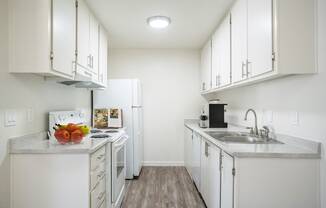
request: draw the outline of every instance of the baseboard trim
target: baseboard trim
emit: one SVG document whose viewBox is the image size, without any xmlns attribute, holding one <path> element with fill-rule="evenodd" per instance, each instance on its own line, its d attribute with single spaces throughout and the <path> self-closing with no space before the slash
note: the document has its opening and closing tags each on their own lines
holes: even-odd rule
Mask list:
<svg viewBox="0 0 326 208">
<path fill-rule="evenodd" d="M 143 164 L 143 166 L 184 166 L 184 162 L 182 161 L 144 161 Z"/>
</svg>

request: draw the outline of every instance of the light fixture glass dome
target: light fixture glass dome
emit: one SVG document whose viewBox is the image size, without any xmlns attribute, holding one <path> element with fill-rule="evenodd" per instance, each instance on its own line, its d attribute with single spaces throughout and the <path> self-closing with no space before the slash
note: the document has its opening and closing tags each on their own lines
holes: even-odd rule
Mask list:
<svg viewBox="0 0 326 208">
<path fill-rule="evenodd" d="M 165 28 L 171 23 L 171 19 L 169 17 L 163 16 L 151 16 L 153 17 L 149 17 L 147 20 L 148 25 L 149 25 L 153 28 L 160 29 Z"/>
</svg>

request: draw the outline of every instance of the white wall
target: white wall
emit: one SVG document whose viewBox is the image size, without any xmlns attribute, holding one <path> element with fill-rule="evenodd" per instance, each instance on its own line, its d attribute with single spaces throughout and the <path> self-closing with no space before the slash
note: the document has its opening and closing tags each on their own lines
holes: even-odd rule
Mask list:
<svg viewBox="0 0 326 208">
<path fill-rule="evenodd" d="M 261 128 L 263 123 L 271 125 L 275 128 L 276 132 L 282 133 L 322 142 L 324 149 L 326 144 L 326 0 L 318 0 L 318 57 L 319 73 L 315 75 L 294 76 L 270 81 L 263 83 L 237 89 L 226 91 L 215 96 L 228 103 L 228 118 L 229 122 L 249 126 L 253 126 L 253 119 L 247 122 L 243 121 L 245 111 L 249 108 L 253 108 L 258 111 L 259 123 Z M 322 208 L 326 208 L 326 166 L 325 151 L 323 151 L 323 158 L 321 161 L 321 170 Z M 294 112 L 299 112 L 299 125 L 293 125 L 292 119 Z M 262 112 L 273 111 L 273 120 L 271 124 L 267 118 L 267 113 Z"/>
<path fill-rule="evenodd" d="M 109 54 L 109 78 L 137 78 L 141 80 L 143 88 L 144 122 L 144 156 L 145 164 L 150 165 L 178 165 L 183 164 L 183 122 L 185 118 L 195 118 L 199 116 L 202 99 L 199 94 L 199 55 L 198 51 L 190 50 L 145 50 L 112 49 Z"/>
<path fill-rule="evenodd" d="M 8 139 L 14 136 L 18 136 L 30 133 L 38 132 L 46 130 L 48 125 L 47 118 L 47 112 L 52 110 L 81 109 L 85 109 L 89 114 L 90 104 L 90 95 L 89 91 L 82 89 L 73 89 L 73 88 L 54 83 L 49 83 L 43 80 L 43 78 L 33 75 L 14 75 L 8 73 L 8 35 L 7 0 L 0 0 L 0 86 L 0 208 L 9 208 L 10 196 L 10 189 L 9 185 L 10 181 L 10 176 L 9 172 L 10 168 L 9 158 L 7 152 L 7 147 Z M 16 111 L 18 123 L 16 127 L 4 128 L 4 112 L 7 108 Z M 33 109 L 34 113 L 34 121 L 27 124 L 27 109 Z"/>
</svg>

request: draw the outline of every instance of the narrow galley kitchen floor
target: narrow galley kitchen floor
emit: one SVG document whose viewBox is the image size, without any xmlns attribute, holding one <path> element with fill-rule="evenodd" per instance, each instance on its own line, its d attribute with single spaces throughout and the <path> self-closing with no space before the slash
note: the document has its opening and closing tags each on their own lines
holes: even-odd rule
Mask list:
<svg viewBox="0 0 326 208">
<path fill-rule="evenodd" d="M 129 182 L 126 195 L 121 207 L 124 208 L 205 208 L 205 205 L 195 187 L 189 175 L 184 167 L 144 167 L 138 180 L 133 180 Z"/>
</svg>

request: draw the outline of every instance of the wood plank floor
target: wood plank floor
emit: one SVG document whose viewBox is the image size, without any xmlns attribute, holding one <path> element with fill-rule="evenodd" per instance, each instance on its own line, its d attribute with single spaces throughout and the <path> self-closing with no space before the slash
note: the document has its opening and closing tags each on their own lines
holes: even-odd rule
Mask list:
<svg viewBox="0 0 326 208">
<path fill-rule="evenodd" d="M 140 176 L 137 180 L 129 181 L 127 192 L 121 207 L 124 208 L 206 208 L 189 175 L 184 167 L 144 167 Z"/>
</svg>

